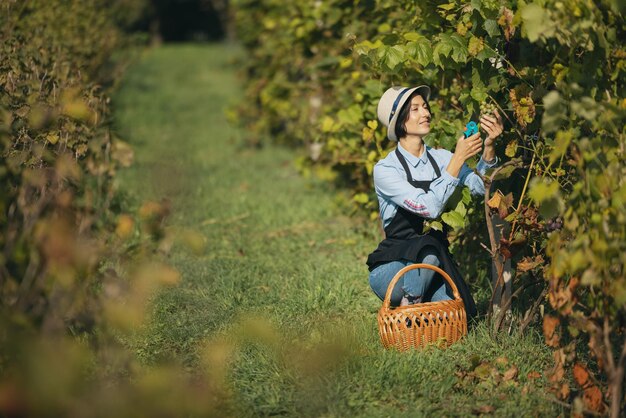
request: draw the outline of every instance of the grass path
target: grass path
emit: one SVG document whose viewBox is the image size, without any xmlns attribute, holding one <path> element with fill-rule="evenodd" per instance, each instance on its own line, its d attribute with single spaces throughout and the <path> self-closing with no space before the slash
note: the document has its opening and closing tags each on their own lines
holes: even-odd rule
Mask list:
<svg viewBox="0 0 626 418">
<path fill-rule="evenodd" d="M 550 357 L 537 336 L 490 339 L 480 326 L 464 342 L 444 351 L 436 350 L 404 354 L 384 351 L 379 344 L 375 316 L 380 304 L 369 289 L 364 258 L 378 241 L 372 232 L 337 211 L 332 192 L 323 185 L 300 178 L 293 166 L 293 151 L 271 146 L 253 150 L 242 145 L 245 133 L 227 125 L 223 108 L 237 99 L 240 89 L 230 64 L 238 50 L 228 45 L 177 45 L 151 50 L 129 71 L 114 101 L 117 131 L 135 148 L 136 164 L 121 175 L 120 186 L 127 196 L 124 204 L 131 209 L 145 200 L 171 199 L 173 211 L 168 223 L 178 231 L 191 231 L 206 238 L 206 248 L 197 254 L 177 242 L 165 258 L 182 273 L 183 281 L 178 287 L 165 291 L 154 301 L 150 323 L 144 333 L 130 344 L 147 363 L 173 359 L 186 365 L 192 374 L 198 363 L 198 348 L 205 341 L 226 340 L 231 354 L 226 381 L 232 398 L 230 414 L 241 416 L 463 416 L 490 411 L 497 416 L 531 415 L 556 416 L 561 411 L 545 398 L 544 380 L 528 378 L 528 372 L 543 371 Z M 502 374 L 515 365 L 520 375 L 511 381 L 503 381 Z M 475 366 L 486 363 L 487 374 L 479 374 Z"/>
</svg>

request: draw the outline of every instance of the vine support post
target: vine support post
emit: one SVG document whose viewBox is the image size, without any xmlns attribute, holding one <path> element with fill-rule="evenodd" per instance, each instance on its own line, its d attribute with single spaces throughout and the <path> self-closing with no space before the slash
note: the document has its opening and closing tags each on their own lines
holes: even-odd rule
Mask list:
<svg viewBox="0 0 626 418">
<path fill-rule="evenodd" d="M 485 217 L 490 243 L 490 253 L 492 260 L 492 293 L 487 316 L 493 326 L 494 333 L 499 331 L 504 323 L 503 318 L 507 316 L 507 312 L 510 312 L 512 292 L 512 273 L 511 262 L 500 252 L 500 241 L 504 233 L 509 231 L 505 229 L 510 229 L 509 223 L 500 218 L 498 214 L 493 214 L 488 203 L 491 196 L 491 187 L 497 175 L 506 167 L 513 166 L 518 168 L 521 162 L 512 160 L 495 169 L 493 173 L 489 176 L 481 176 L 485 187 L 485 198 L 484 203 Z M 502 311 L 501 307 L 505 307 Z"/>
<path fill-rule="evenodd" d="M 499 252 L 496 256 L 498 260 L 492 259 L 492 281 L 493 297 L 491 303 L 491 309 L 494 314 L 494 331 L 498 331 L 498 325 L 503 323 L 500 319 L 501 315 L 508 317 L 511 315 L 511 305 L 510 301 L 512 292 L 512 268 L 510 259 L 505 259 Z M 498 243 L 502 237 L 510 227 L 510 222 L 503 220 L 498 214 L 494 214 L 490 216 L 495 240 Z M 502 307 L 506 307 L 503 311 Z"/>
</svg>

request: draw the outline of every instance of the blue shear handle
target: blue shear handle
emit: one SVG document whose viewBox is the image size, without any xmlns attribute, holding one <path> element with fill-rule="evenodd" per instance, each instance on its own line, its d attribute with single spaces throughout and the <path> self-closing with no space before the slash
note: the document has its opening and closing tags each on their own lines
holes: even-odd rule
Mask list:
<svg viewBox="0 0 626 418">
<path fill-rule="evenodd" d="M 466 139 L 468 137 L 477 133 L 478 133 L 478 128 L 477 124 L 473 121 L 471 121 L 467 123 L 464 133 Z"/>
</svg>

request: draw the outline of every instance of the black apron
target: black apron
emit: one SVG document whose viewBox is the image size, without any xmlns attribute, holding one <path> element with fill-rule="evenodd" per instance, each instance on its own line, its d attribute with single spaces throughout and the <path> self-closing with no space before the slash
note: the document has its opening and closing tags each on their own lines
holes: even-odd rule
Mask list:
<svg viewBox="0 0 626 418">
<path fill-rule="evenodd" d="M 430 229 L 427 234 L 423 234 L 423 228 L 424 218 L 403 208 L 398 207 L 397 212 L 391 222 L 385 229 L 385 238 L 379 245 L 376 250 L 368 256 L 367 264 L 370 271 L 382 264 L 403 259 L 418 263 L 417 257 L 422 249 L 429 246 L 434 248 L 441 263 L 441 267 L 452 279 L 457 287 L 464 302 L 468 319 L 476 316 L 477 312 L 475 303 L 467 285 L 457 267 L 448 249 L 447 233 Z M 430 189 L 430 184 L 442 175 L 436 162 L 427 150 L 424 150 L 436 173 L 435 179 L 426 181 L 417 181 L 412 178 L 407 162 L 396 147 L 395 153 L 406 173 L 407 180 L 413 187 L 422 189 L 427 193 Z M 429 289 L 423 298 L 428 299 L 436 289 Z"/>
</svg>

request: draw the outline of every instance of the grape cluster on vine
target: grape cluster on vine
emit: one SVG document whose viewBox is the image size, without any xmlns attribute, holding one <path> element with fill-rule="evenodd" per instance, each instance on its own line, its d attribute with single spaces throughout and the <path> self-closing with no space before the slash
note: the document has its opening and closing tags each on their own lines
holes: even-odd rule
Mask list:
<svg viewBox="0 0 626 418">
<path fill-rule="evenodd" d="M 480 114 L 483 115 L 487 115 L 494 116 L 497 110 L 497 106 L 493 103 L 483 102 L 480 105 Z"/>
<path fill-rule="evenodd" d="M 550 220 L 546 221 L 545 228 L 548 232 L 553 231 L 561 229 L 563 226 L 563 221 L 561 217 L 557 217 Z"/>
</svg>

